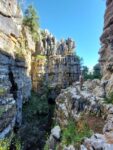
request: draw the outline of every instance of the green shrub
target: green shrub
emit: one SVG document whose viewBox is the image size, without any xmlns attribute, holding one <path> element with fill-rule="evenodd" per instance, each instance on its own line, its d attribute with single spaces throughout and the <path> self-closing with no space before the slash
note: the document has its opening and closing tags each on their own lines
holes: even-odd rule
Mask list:
<svg viewBox="0 0 113 150">
<path fill-rule="evenodd" d="M 88 125 L 85 121 L 80 120 L 78 123 L 76 123 L 73 121 L 69 121 L 68 126 L 67 124 L 66 128 L 63 129 L 62 138 L 62 143 L 63 145 L 67 145 L 67 146 L 71 144 L 76 145 L 74 146 L 79 146 L 84 138 L 85 137 L 90 137 L 92 133 Z"/>
<path fill-rule="evenodd" d="M 10 136 L 3 139 L 0 139 L 0 150 L 11 150 L 12 149 L 11 144 L 13 145 L 13 149 L 20 150 L 22 150 L 21 143 L 19 139 L 19 138 L 16 137 L 14 133 L 10 133 L 12 134 Z"/>
<path fill-rule="evenodd" d="M 44 147 L 44 150 L 49 150 L 49 146 L 47 142 Z"/>
<path fill-rule="evenodd" d="M 41 32 L 42 38 L 46 38 L 46 33 L 43 29 Z"/>
<path fill-rule="evenodd" d="M 20 51 L 21 52 L 17 51 L 19 52 L 15 53 L 15 57 L 18 59 L 24 60 L 25 58 L 24 54 Z"/>
<path fill-rule="evenodd" d="M 88 67 L 86 66 L 82 66 L 82 71 L 84 78 L 84 80 L 92 79 L 90 80 L 97 79 L 101 79 L 102 78 L 100 65 L 98 64 L 96 64 L 93 68 L 92 72 L 90 72 Z"/>
<path fill-rule="evenodd" d="M 11 143 L 13 144 L 15 149 L 18 150 L 22 150 L 22 144 L 20 138 L 15 135 L 14 136 Z"/>
<path fill-rule="evenodd" d="M 109 93 L 109 96 L 104 99 L 104 102 L 107 104 L 111 104 L 109 103 L 113 104 L 113 92 Z"/>
<path fill-rule="evenodd" d="M 36 94 L 38 93 L 32 92 L 31 96 L 31 100 L 29 101 L 28 105 L 24 106 L 23 109 L 24 114 L 26 119 L 29 121 L 30 121 L 35 118 L 32 117 L 35 115 L 37 116 L 39 114 L 47 114 L 48 113 L 49 105 L 48 107 L 48 102 L 46 98 L 47 98 L 46 95 L 44 95 L 40 97 Z"/>
<path fill-rule="evenodd" d="M 8 139 L 4 139 L 0 140 L 0 150 L 9 150 L 10 146 L 10 142 L 12 142 Z"/>
<path fill-rule="evenodd" d="M 6 93 L 6 89 L 2 87 L 0 87 L 0 96 L 2 96 Z"/>
<path fill-rule="evenodd" d="M 5 109 L 2 105 L 0 108 L 0 118 L 2 116 L 5 111 Z"/>
<path fill-rule="evenodd" d="M 36 58 L 38 60 L 42 60 L 46 59 L 46 56 L 42 55 L 37 55 Z"/>
<path fill-rule="evenodd" d="M 34 149 L 34 147 L 36 148 L 40 146 L 42 147 L 45 145 L 39 145 L 39 142 L 46 139 L 46 136 L 45 131 L 44 132 L 40 131 L 40 127 L 44 128 L 43 127 L 44 124 L 45 126 L 48 122 L 48 115 L 49 109 L 47 95 L 46 89 L 43 94 L 39 95 L 35 92 L 32 91 L 31 95 L 31 99 L 23 106 L 23 125 L 19 131 L 19 133 L 18 133 L 21 138 L 23 149 L 27 149 L 29 144 L 29 146 L 33 148 L 30 149 Z M 45 130 L 46 130 L 47 129 L 43 129 Z"/>
<path fill-rule="evenodd" d="M 36 11 L 33 7 L 31 4 L 25 12 L 25 15 L 23 20 L 23 24 L 26 26 L 28 26 L 30 30 L 34 41 L 38 41 L 38 37 L 39 23 L 39 17 L 37 16 L 37 12 Z"/>
</svg>

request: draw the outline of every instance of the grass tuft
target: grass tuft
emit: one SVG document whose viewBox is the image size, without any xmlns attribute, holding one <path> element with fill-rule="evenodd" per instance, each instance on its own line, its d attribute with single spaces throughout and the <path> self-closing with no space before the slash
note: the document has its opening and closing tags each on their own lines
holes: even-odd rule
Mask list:
<svg viewBox="0 0 113 150">
<path fill-rule="evenodd" d="M 62 138 L 62 144 L 67 146 L 71 144 L 76 146 L 80 146 L 80 145 L 82 141 L 85 137 L 90 137 L 92 135 L 92 131 L 90 129 L 88 125 L 85 121 L 81 120 L 77 123 L 75 123 L 75 122 L 71 120 L 66 127 L 66 128 L 63 129 Z"/>
<path fill-rule="evenodd" d="M 109 96 L 104 99 L 104 102 L 107 104 L 113 104 L 113 92 L 109 93 Z"/>
</svg>

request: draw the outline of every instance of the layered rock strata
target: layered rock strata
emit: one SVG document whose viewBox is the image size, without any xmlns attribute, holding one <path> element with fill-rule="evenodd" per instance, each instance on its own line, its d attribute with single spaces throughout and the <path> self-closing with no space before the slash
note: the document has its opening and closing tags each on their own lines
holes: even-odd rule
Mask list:
<svg viewBox="0 0 113 150">
<path fill-rule="evenodd" d="M 113 73 L 112 75 L 113 69 L 113 0 L 107 0 L 106 5 L 106 9 L 104 17 L 104 26 L 103 33 L 100 39 L 101 41 L 101 48 L 99 52 L 100 56 L 100 60 L 99 58 L 100 63 L 103 76 L 102 80 L 104 81 L 108 80 L 108 82 L 106 86 L 106 89 L 107 93 L 110 92 L 112 92 L 113 88 Z"/>
<path fill-rule="evenodd" d="M 50 33 L 46 31 L 43 31 L 43 33 L 39 35 L 41 35 L 41 39 L 37 44 L 36 52 L 35 53 L 33 58 L 32 69 L 33 67 L 32 74 L 33 84 L 33 88 L 37 91 L 40 84 L 39 83 L 42 79 L 47 82 L 52 87 L 59 86 L 60 88 L 64 88 L 71 84 L 72 84 L 72 82 L 79 80 L 80 70 L 80 62 L 79 58 L 75 55 L 74 54 L 75 42 L 70 38 L 69 38 L 66 40 L 62 40 L 59 42 L 57 42 L 54 36 Z"/>
<path fill-rule="evenodd" d="M 15 0 L 10 1 L 10 0 L 4 1 L 6 0 L 1 0 L 0 3 L 0 138 L 3 138 L 12 130 L 16 123 L 17 128 L 21 125 L 22 117 L 22 104 L 24 100 L 28 100 L 30 96 L 31 90 L 31 79 L 30 75 L 31 65 L 31 55 L 32 53 L 35 49 L 35 45 L 32 40 L 31 36 L 28 29 L 24 27 L 23 29 L 22 26 L 22 15 L 21 11 L 18 6 L 17 1 Z"/>
<path fill-rule="evenodd" d="M 22 21 L 23 19 L 21 9 L 20 9 L 16 0 L 1 0 L 0 3 L 0 123 L 0 138 L 4 138 L 15 125 L 18 127 L 21 125 L 22 117 L 22 106 L 23 102 L 29 99 L 32 86 L 35 91 L 40 90 L 44 81 L 52 87 L 58 86 L 59 89 L 66 87 L 74 81 L 78 80 L 80 72 L 80 62 L 77 56 L 74 55 L 73 52 L 75 45 L 74 41 L 70 38 L 64 41 L 57 42 L 55 38 L 52 34 L 47 31 L 39 31 L 39 40 L 36 44 L 32 39 L 31 33 L 27 27 L 23 26 Z M 54 91 L 52 91 L 53 93 L 54 96 Z"/>
</svg>

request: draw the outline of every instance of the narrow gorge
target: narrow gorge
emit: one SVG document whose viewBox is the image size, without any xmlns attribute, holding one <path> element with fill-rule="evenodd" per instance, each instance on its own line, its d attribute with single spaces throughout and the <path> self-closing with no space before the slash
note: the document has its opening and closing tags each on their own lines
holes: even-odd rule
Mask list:
<svg viewBox="0 0 113 150">
<path fill-rule="evenodd" d="M 32 6 L 29 7 L 26 14 L 24 14 L 17 0 L 0 0 L 0 150 L 113 150 L 113 72 L 113 14 L 113 0 L 106 0 L 106 9 L 104 17 L 104 25 L 103 32 L 100 38 L 101 43 L 101 47 L 99 51 L 100 58 L 99 59 L 99 64 L 101 69 L 102 79 L 88 79 L 82 83 L 80 77 L 83 75 L 81 58 L 76 53 L 76 46 L 75 42 L 72 38 L 62 39 L 59 42 L 54 35 L 46 29 L 42 30 L 39 26 L 36 31 L 32 27 L 32 25 L 36 26 L 32 19 L 33 18 L 26 18 L 29 17 L 29 12 L 32 17 L 36 13 Z M 34 18 L 37 19 L 36 15 Z"/>
</svg>

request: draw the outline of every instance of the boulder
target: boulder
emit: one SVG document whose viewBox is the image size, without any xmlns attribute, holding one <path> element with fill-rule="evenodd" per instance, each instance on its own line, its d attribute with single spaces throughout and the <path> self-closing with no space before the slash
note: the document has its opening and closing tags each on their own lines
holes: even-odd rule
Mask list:
<svg viewBox="0 0 113 150">
<path fill-rule="evenodd" d="M 51 135 L 58 140 L 59 140 L 61 135 L 61 131 L 60 126 L 55 126 L 51 131 Z"/>
</svg>

